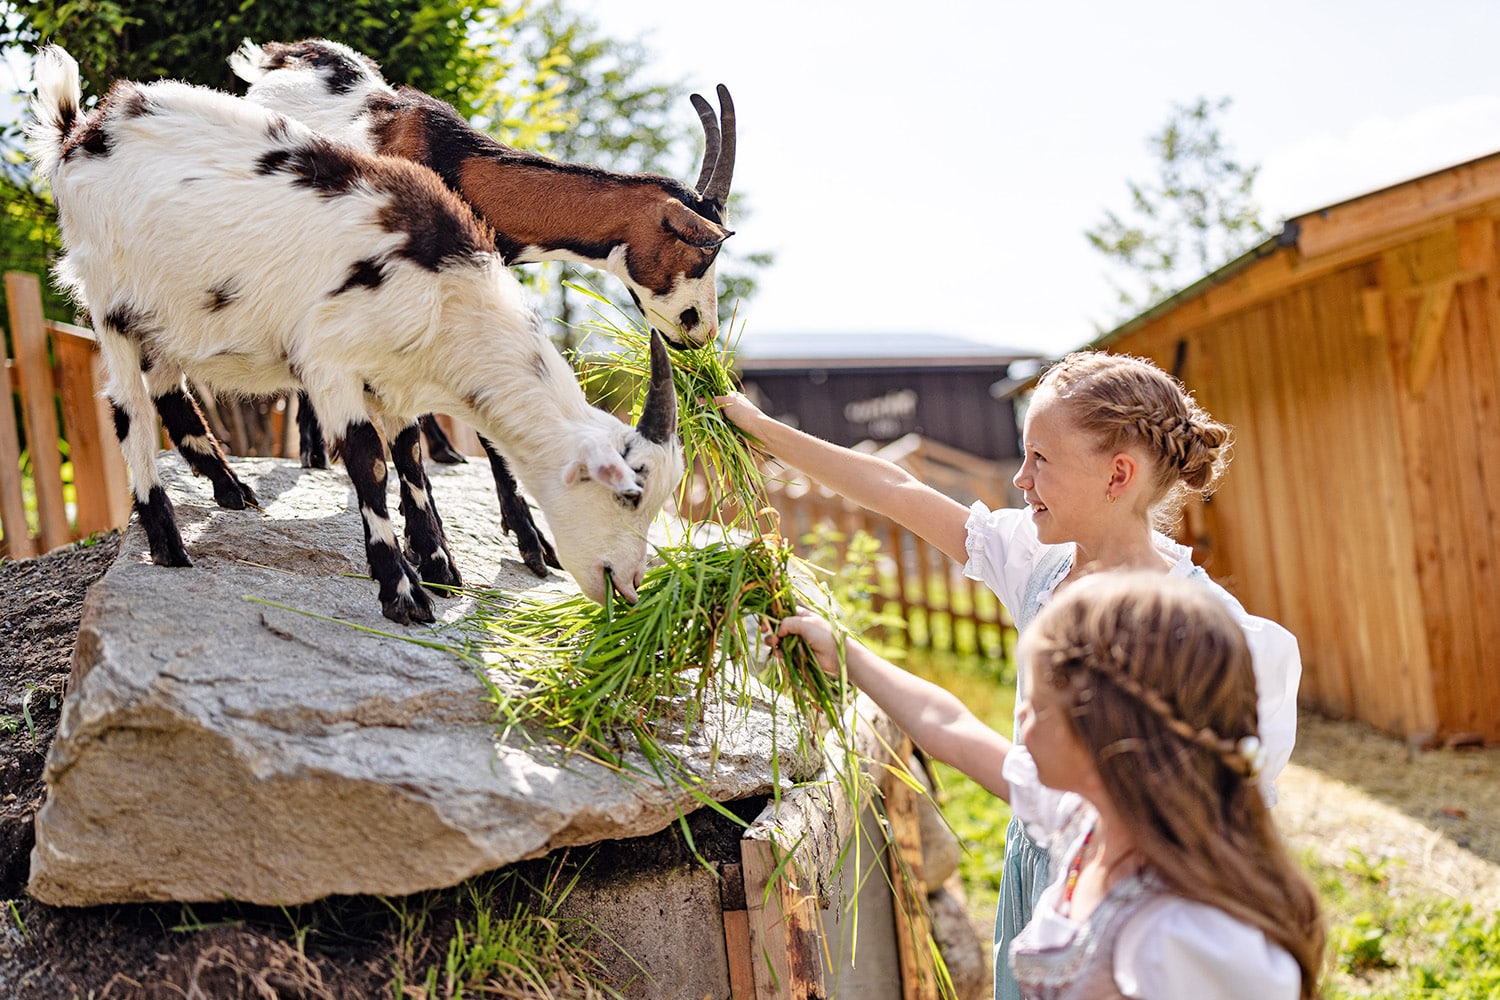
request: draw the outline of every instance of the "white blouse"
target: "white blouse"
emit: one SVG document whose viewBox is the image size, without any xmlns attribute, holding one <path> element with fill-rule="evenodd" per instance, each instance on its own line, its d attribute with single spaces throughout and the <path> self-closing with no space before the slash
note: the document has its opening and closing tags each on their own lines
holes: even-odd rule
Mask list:
<svg viewBox="0 0 1500 1000">
<path fill-rule="evenodd" d="M 1247 613 L 1238 600 L 1191 561 L 1191 549 L 1158 532 L 1152 532 L 1156 548 L 1172 563 L 1168 575 L 1198 578 L 1221 598 L 1244 632 L 1251 654 L 1256 681 L 1260 739 L 1267 758 L 1258 780 L 1266 805 L 1273 806 L 1279 798 L 1274 781 L 1289 761 L 1295 741 L 1297 716 L 1297 694 L 1301 672 L 1300 654 L 1295 637 L 1276 622 Z M 976 501 L 968 519 L 966 576 L 986 584 L 1015 616 L 1021 609 L 1033 572 L 1051 547 L 1039 541 L 1029 509 L 1007 508 L 991 511 Z M 1039 598 L 1044 606 L 1055 590 L 1055 582 Z"/>
<path fill-rule="evenodd" d="M 1293 956 L 1258 930 L 1211 906 L 1164 893 L 1129 917 L 1114 942 L 1113 981 L 1124 996 L 1154 1000 L 1296 1000 L 1300 996 L 1301 970 Z M 1002 771 L 1010 785 L 1012 809 L 1038 844 L 1051 851 L 1054 871 L 1065 872 L 1093 821 L 1079 822 L 1079 810 L 1094 811 L 1079 795 L 1049 789 L 1038 782 L 1034 762 L 1024 747 L 1018 746 L 1009 755 Z M 1067 944 L 1080 927 L 1057 911 L 1063 880 L 1055 880 L 1043 893 L 1025 933 L 1041 948 L 1060 948 Z M 1051 843 L 1066 832 L 1071 834 L 1066 844 Z"/>
</svg>

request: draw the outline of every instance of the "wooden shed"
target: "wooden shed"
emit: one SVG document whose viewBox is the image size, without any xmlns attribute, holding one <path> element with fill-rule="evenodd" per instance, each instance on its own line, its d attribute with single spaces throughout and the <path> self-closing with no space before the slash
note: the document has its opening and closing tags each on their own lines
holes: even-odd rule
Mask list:
<svg viewBox="0 0 1500 1000">
<path fill-rule="evenodd" d="M 1144 356 L 1179 374 L 1210 412 L 1236 427 L 1235 455 L 1223 486 L 1209 502 L 1187 512 L 1183 529 L 1212 575 L 1230 587 L 1253 612 L 1278 619 L 1299 636 L 1304 663 L 1301 703 L 1332 717 L 1355 718 L 1420 743 L 1474 738 L 1500 742 L 1500 428 L 1496 399 L 1500 378 L 1500 154 L 1494 154 L 1293 218 L 1278 236 L 1095 342 L 1094 346 Z"/>
</svg>

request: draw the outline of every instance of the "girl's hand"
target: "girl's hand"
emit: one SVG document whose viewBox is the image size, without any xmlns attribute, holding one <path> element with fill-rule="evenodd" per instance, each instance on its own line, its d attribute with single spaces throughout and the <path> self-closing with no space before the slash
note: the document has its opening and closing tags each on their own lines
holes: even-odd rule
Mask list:
<svg viewBox="0 0 1500 1000">
<path fill-rule="evenodd" d="M 718 405 L 724 417 L 742 430 L 750 431 L 757 420 L 764 417 L 763 412 L 746 396 L 739 391 L 725 395 L 713 397 L 715 404 Z"/>
<path fill-rule="evenodd" d="M 826 673 L 835 677 L 840 674 L 840 666 L 837 640 L 831 623 L 821 616 L 800 606 L 796 613 L 781 620 L 773 636 L 767 637 L 767 643 L 778 646 L 782 638 L 792 635 L 800 637 L 812 652 L 819 667 Z"/>
</svg>

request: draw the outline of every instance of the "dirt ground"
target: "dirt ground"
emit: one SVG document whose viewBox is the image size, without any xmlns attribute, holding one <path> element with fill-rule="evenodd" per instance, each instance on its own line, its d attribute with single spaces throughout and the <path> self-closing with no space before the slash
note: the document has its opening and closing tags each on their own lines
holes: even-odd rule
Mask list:
<svg viewBox="0 0 1500 1000">
<path fill-rule="evenodd" d="M 113 560 L 119 541 L 113 535 L 93 545 L 70 547 L 37 559 L 0 563 L 0 826 L 0 996 L 48 1000 L 160 1000 L 193 997 L 363 998 L 385 995 L 397 930 L 377 903 L 340 905 L 292 915 L 298 925 L 324 928 L 318 948 L 305 948 L 280 913 L 215 907 L 125 906 L 64 910 L 43 905 L 25 896 L 33 818 L 43 799 L 42 766 L 57 725 L 84 593 Z M 1314 850 L 1332 864 L 1342 864 L 1356 849 L 1373 861 L 1391 859 L 1391 881 L 1415 891 L 1440 893 L 1473 902 L 1478 909 L 1500 909 L 1500 748 L 1411 752 L 1405 744 L 1357 724 L 1332 722 L 1304 714 L 1293 763 L 1280 782 L 1282 801 L 1275 814 L 1294 850 Z M 439 958 L 446 944 L 439 935 L 407 945 Z M 435 912 L 428 926 L 452 926 L 451 915 Z"/>
</svg>

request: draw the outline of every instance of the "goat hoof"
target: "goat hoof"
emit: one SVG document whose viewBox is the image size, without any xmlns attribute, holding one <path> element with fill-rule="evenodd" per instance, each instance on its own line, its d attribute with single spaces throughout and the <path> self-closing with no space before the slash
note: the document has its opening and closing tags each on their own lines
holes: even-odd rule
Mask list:
<svg viewBox="0 0 1500 1000">
<path fill-rule="evenodd" d="M 429 458 L 436 463 L 445 464 L 466 464 L 468 460 L 466 456 L 449 446 L 444 445 L 437 448 L 429 448 Z"/>
<path fill-rule="evenodd" d="M 329 468 L 329 461 L 326 453 L 320 449 L 315 452 L 303 452 L 301 456 L 301 466 L 304 468 L 321 469 L 325 469 Z"/>
<path fill-rule="evenodd" d="M 447 588 L 462 587 L 461 575 L 445 551 L 439 551 L 422 560 L 420 566 L 421 582 L 440 588 L 431 592 L 441 597 L 454 596 Z"/>
<path fill-rule="evenodd" d="M 232 510 L 241 510 L 248 506 L 257 506 L 257 498 L 252 488 L 236 479 L 215 485 L 215 500 L 220 507 Z"/>
<path fill-rule="evenodd" d="M 544 578 L 549 575 L 548 566 L 544 555 L 540 548 L 523 550 L 521 554 L 524 563 L 537 577 Z"/>
<path fill-rule="evenodd" d="M 192 567 L 193 563 L 179 542 L 151 546 L 151 554 L 153 563 L 160 566 L 177 567 Z"/>
<path fill-rule="evenodd" d="M 413 589 L 410 593 L 389 598 L 382 598 L 382 611 L 384 616 L 398 624 L 405 625 L 416 623 L 433 623 L 435 619 L 431 600 L 425 591 L 418 587 Z"/>
</svg>

